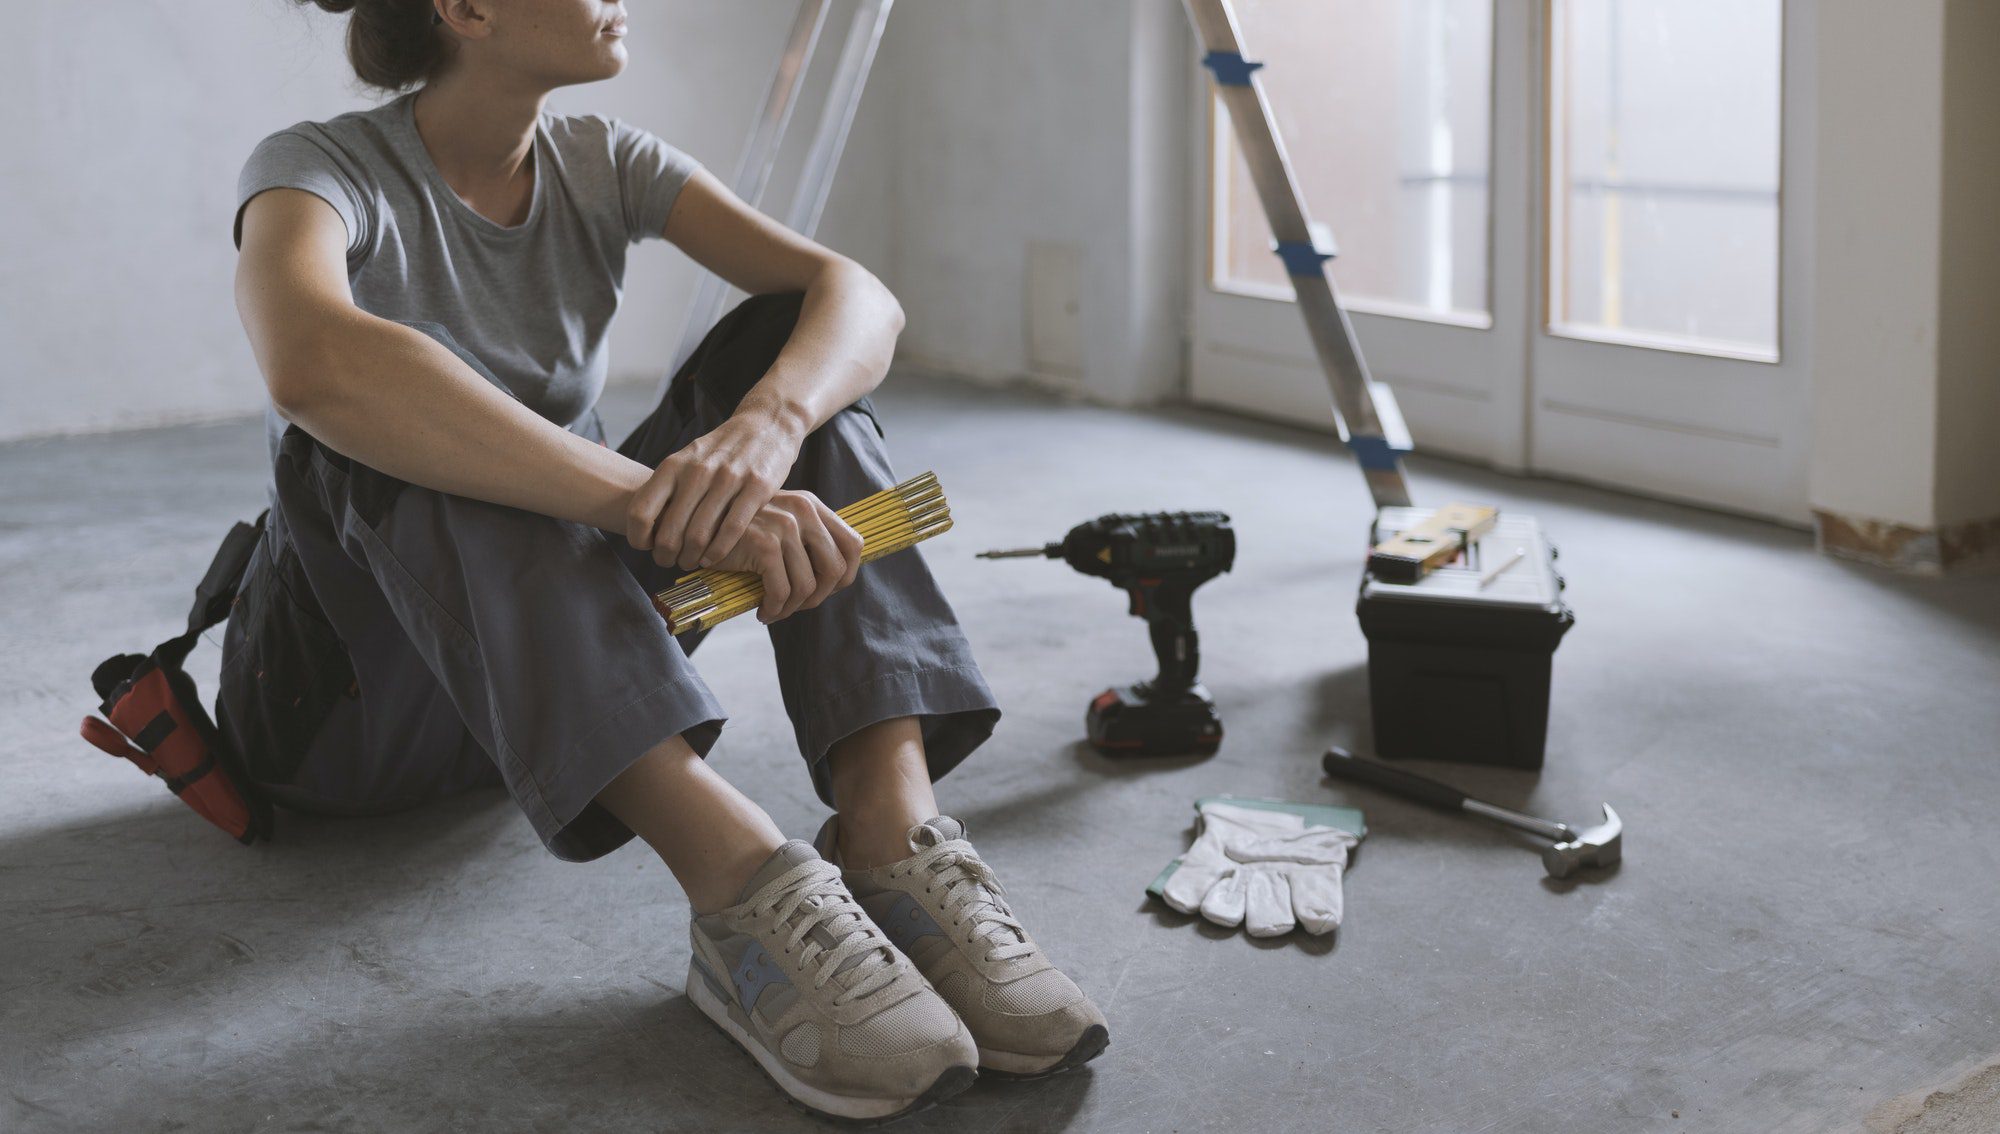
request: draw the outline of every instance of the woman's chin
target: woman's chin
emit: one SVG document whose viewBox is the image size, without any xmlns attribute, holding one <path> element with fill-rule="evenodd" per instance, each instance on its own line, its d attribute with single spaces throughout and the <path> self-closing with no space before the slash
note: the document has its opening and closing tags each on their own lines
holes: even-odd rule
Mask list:
<svg viewBox="0 0 2000 1134">
<path fill-rule="evenodd" d="M 628 63 L 628 56 L 623 43 L 615 41 L 599 51 L 598 55 L 587 68 L 579 68 L 580 74 L 568 81 L 571 85 L 607 80 L 622 74 Z"/>
</svg>

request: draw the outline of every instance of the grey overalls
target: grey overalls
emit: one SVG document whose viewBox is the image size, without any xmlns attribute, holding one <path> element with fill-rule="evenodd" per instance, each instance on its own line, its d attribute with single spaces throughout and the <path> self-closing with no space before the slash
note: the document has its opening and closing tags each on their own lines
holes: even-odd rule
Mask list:
<svg viewBox="0 0 2000 1134">
<path fill-rule="evenodd" d="M 217 724 L 274 802 L 302 810 L 377 814 L 480 785 L 504 784 L 552 853 L 585 861 L 616 849 L 632 833 L 592 800 L 639 755 L 678 733 L 704 756 L 718 737 L 725 713 L 688 658 L 702 634 L 672 638 L 648 597 L 679 575 L 629 547 L 620 534 L 407 484 L 346 459 L 293 426 L 280 444 L 274 508 L 226 631 Z M 820 797 L 831 803 L 824 757 L 834 742 L 872 723 L 901 716 L 920 717 L 932 778 L 944 775 L 990 735 L 1000 715 L 951 608 L 914 549 L 866 566 L 851 587 L 769 628 L 783 700 Z M 676 377 L 666 398 L 618 450 L 651 466 L 720 424 L 772 364 L 798 320 L 801 296 L 753 297 L 723 319 Z M 873 405 L 865 397 L 809 436 L 784 487 L 812 492 L 836 509 L 895 482 Z M 436 324 L 414 323 L 495 384 L 499 380 Z"/>
</svg>

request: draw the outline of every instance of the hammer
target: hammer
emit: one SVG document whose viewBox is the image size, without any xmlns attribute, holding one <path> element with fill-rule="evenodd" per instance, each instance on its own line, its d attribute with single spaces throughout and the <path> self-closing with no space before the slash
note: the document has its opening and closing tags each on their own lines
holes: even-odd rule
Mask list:
<svg viewBox="0 0 2000 1134">
<path fill-rule="evenodd" d="M 1365 783 L 1446 811 L 1463 811 L 1551 841 L 1553 845 L 1541 852 L 1548 876 L 1563 880 L 1582 867 L 1605 867 L 1619 862 L 1622 851 L 1622 821 L 1609 804 L 1602 804 L 1603 822 L 1582 830 L 1473 799 L 1457 789 L 1376 760 L 1365 760 L 1337 746 L 1328 749 L 1321 764 L 1330 777 Z"/>
</svg>

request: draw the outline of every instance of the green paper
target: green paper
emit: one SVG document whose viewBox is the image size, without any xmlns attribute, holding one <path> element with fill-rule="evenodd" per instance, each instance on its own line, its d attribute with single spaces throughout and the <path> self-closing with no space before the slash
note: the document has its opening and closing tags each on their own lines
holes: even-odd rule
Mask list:
<svg viewBox="0 0 2000 1134">
<path fill-rule="evenodd" d="M 1352 833 L 1359 839 L 1366 839 L 1366 829 L 1364 815 L 1359 809 L 1266 799 L 1241 797 L 1226 794 L 1202 797 L 1195 802 L 1196 811 L 1205 803 L 1226 803 L 1247 809 L 1285 812 L 1301 816 L 1307 824 L 1325 826 Z M 1164 885 L 1183 860 L 1177 855 L 1146 888 L 1147 894 L 1164 902 Z"/>
</svg>

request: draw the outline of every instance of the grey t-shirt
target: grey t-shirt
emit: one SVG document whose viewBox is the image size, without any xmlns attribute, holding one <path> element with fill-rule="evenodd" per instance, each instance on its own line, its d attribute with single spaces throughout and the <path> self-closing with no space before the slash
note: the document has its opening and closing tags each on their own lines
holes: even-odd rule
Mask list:
<svg viewBox="0 0 2000 1134">
<path fill-rule="evenodd" d="M 297 188 L 325 199 L 346 223 L 349 282 L 358 307 L 385 319 L 439 322 L 525 405 L 558 425 L 594 433 L 594 406 L 604 384 L 608 361 L 607 331 L 620 300 L 628 246 L 660 236 L 679 192 L 699 166 L 692 158 L 643 130 L 612 118 L 543 114 L 535 132 L 533 201 L 524 223 L 506 228 L 473 211 L 442 179 L 416 131 L 411 94 L 323 122 L 303 122 L 268 136 L 255 147 L 239 176 L 235 238 L 240 246 L 242 206 L 268 188 Z"/>
</svg>

